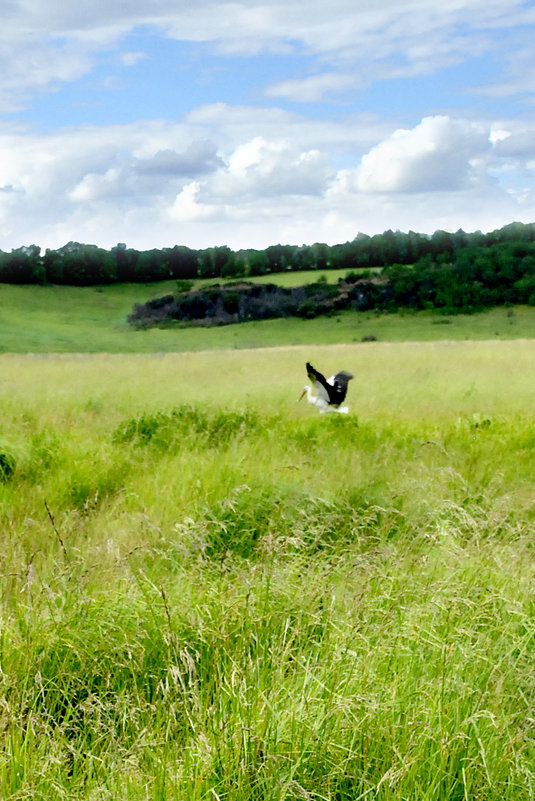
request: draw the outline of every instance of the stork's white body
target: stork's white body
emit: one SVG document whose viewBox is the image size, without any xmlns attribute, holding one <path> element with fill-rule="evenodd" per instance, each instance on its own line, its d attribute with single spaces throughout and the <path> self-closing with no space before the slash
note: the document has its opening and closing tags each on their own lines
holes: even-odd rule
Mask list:
<svg viewBox="0 0 535 801">
<path fill-rule="evenodd" d="M 304 386 L 303 395 L 306 391 L 307 400 L 319 410 L 321 414 L 332 412 L 347 414 L 349 410 L 347 406 L 342 406 L 336 407 L 329 404 L 329 400 L 326 390 L 319 384 L 317 382 L 315 386 L 317 394 L 315 396 L 312 392 L 312 388 L 308 385 Z M 331 376 L 327 381 L 333 387 L 335 376 Z"/>
</svg>

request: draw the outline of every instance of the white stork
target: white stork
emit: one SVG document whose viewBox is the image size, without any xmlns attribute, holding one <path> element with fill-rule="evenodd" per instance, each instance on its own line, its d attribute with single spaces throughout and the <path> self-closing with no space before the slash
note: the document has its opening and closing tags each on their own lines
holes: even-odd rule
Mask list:
<svg viewBox="0 0 535 801">
<path fill-rule="evenodd" d="M 327 379 L 309 363 L 307 361 L 306 366 L 308 378 L 312 382 L 316 395 L 312 394 L 312 388 L 306 384 L 301 395 L 300 401 L 306 393 L 308 402 L 316 406 L 322 414 L 326 412 L 331 412 L 348 413 L 348 407 L 341 405 L 346 398 L 348 383 L 354 376 L 346 371 L 341 371 Z"/>
</svg>

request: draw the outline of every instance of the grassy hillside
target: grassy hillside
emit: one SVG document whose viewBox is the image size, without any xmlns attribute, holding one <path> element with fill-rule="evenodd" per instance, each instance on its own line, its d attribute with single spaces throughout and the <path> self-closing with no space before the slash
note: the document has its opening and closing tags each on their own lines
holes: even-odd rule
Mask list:
<svg viewBox="0 0 535 801">
<path fill-rule="evenodd" d="M 0 489 L 2 747 L 0 751 L 0 797 L 4 799 L 126 799 L 136 801 L 299 799 L 410 801 L 526 801 L 535 795 L 534 679 L 535 617 L 533 388 L 530 380 L 535 344 L 519 341 L 388 343 L 156 355 L 0 356 L 0 464 L 4 465 Z M 343 367 L 352 371 L 349 415 L 321 416 L 299 396 L 307 357 L 327 372 Z"/>
<path fill-rule="evenodd" d="M 458 315 L 446 318 L 428 312 L 400 315 L 380 315 L 348 312 L 329 318 L 271 320 L 210 329 L 175 328 L 162 330 L 133 331 L 125 321 L 134 304 L 172 292 L 176 282 L 151 285 L 127 284 L 93 288 L 0 285 L 0 352 L 66 353 L 71 352 L 163 352 L 325 343 L 329 344 L 359 342 L 365 335 L 373 335 L 384 341 L 459 339 L 519 338 L 535 336 L 535 307 L 500 308 L 476 315 Z M 296 274 L 303 280 L 303 274 Z"/>
</svg>

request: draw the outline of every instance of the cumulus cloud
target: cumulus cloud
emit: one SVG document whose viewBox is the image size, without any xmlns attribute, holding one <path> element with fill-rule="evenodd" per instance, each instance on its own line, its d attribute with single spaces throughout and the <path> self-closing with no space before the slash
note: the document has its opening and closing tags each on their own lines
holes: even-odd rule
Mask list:
<svg viewBox="0 0 535 801">
<path fill-rule="evenodd" d="M 364 156 L 356 177 L 358 188 L 366 192 L 404 192 L 451 191 L 467 188 L 477 167 L 479 159 L 486 155 L 490 147 L 488 132 L 476 125 L 465 121 L 453 120 L 446 116 L 425 117 L 414 129 L 397 129 L 390 137 L 373 148 Z"/>
<path fill-rule="evenodd" d="M 170 222 L 215 221 L 234 217 L 247 227 L 249 214 L 260 219 L 271 205 L 281 210 L 281 199 L 288 198 L 289 207 L 294 207 L 294 197 L 319 197 L 325 191 L 334 172 L 325 153 L 309 145 L 314 138 L 313 127 L 302 120 L 299 127 L 293 115 L 286 115 L 285 137 L 281 137 L 283 117 L 274 109 L 271 121 L 267 111 L 262 124 L 263 135 L 252 137 L 254 110 L 249 125 L 237 126 L 237 119 L 221 107 L 221 118 L 216 124 L 214 108 L 204 116 L 200 112 L 190 119 L 175 123 L 160 121 L 119 126 L 82 126 L 44 135 L 12 127 L 0 131 L 0 184 L 6 190 L 0 193 L 0 248 L 15 246 L 29 237 L 46 248 L 62 245 L 61 237 L 80 239 L 91 234 L 96 242 L 108 245 L 113 239 L 142 245 L 143 239 L 155 246 L 164 242 L 187 240 L 187 231 L 175 231 Z M 329 132 L 323 122 L 320 127 L 322 140 L 328 141 Z M 341 134 L 333 125 L 329 134 L 335 140 Z M 242 228 L 235 228 L 235 242 L 244 234 Z"/>
<path fill-rule="evenodd" d="M 198 140 L 189 143 L 185 150 L 180 153 L 170 148 L 159 150 L 149 157 L 135 159 L 132 164 L 132 171 L 140 175 L 156 176 L 158 179 L 190 177 L 212 172 L 223 165 L 223 161 L 218 154 L 216 145 L 212 142 L 205 140 Z"/>
<path fill-rule="evenodd" d="M 223 164 L 213 144 L 203 141 L 190 143 L 184 152 L 180 153 L 170 148 L 157 151 L 152 155 L 137 159 L 132 153 L 128 153 L 122 150 L 109 155 L 112 166 L 107 165 L 96 173 L 94 169 L 84 175 L 80 182 L 69 193 L 69 198 L 74 201 L 88 202 L 114 198 L 144 199 L 146 203 L 152 195 L 163 195 L 184 184 L 187 180 L 213 171 Z"/>
<path fill-rule="evenodd" d="M 498 138 L 495 143 L 495 152 L 497 156 L 509 158 L 511 157 L 518 158 L 535 158 L 535 131 L 531 130 L 527 130 L 516 133 L 510 132 L 503 132 L 507 134 Z"/>
<path fill-rule="evenodd" d="M 225 212 L 223 208 L 204 203 L 200 198 L 201 190 L 201 184 L 197 181 L 193 181 L 186 185 L 176 198 L 169 210 L 169 215 L 171 219 L 180 222 L 185 222 L 200 221 L 225 217 Z"/>
<path fill-rule="evenodd" d="M 110 247 L 120 240 L 140 249 L 177 244 L 204 247 L 210 244 L 265 247 L 276 242 L 338 242 L 353 238 L 360 229 L 369 233 L 391 228 L 432 232 L 438 228 L 490 229 L 515 219 L 527 222 L 535 218 L 532 166 L 534 159 L 529 137 L 535 134 L 501 120 L 490 141 L 490 128 L 443 115 L 425 118 L 413 128 L 386 130 L 382 125 L 374 129 L 375 144 L 363 139 L 361 161 L 352 167 L 337 166 L 332 156 L 342 144 L 345 149 L 357 130 L 352 117 L 342 121 L 313 123 L 276 109 L 264 109 L 259 121 L 256 108 L 229 109 L 223 106 L 202 108 L 178 123 L 159 121 L 107 127 L 83 126 L 43 136 L 10 126 L 0 133 L 0 248 L 4 249 L 34 242 L 44 247 L 57 247 L 74 238 Z"/>
<path fill-rule="evenodd" d="M 300 151 L 293 145 L 286 141 L 277 140 L 269 141 L 262 137 L 256 137 L 252 140 L 239 145 L 229 157 L 227 169 L 218 173 L 213 189 L 218 195 L 239 197 L 250 196 L 261 197 L 287 195 L 315 195 L 323 193 L 332 172 L 324 156 L 317 150 Z"/>
<path fill-rule="evenodd" d="M 216 102 L 195 107 L 198 101 L 193 90 L 188 103 L 162 106 L 171 118 L 117 125 L 74 126 L 46 133 L 13 125 L 0 128 L 0 248 L 10 248 L 32 239 L 45 247 L 80 238 L 108 246 L 123 240 L 136 247 L 157 247 L 180 242 L 197 246 L 217 244 L 266 246 L 276 241 L 340 241 L 363 229 L 370 233 L 387 228 L 417 229 L 495 227 L 513 219 L 535 219 L 533 183 L 535 129 L 528 112 L 514 121 L 500 106 L 501 119 L 491 119 L 492 97 L 532 91 L 533 51 L 526 26 L 534 22 L 532 5 L 521 0 L 399 0 L 332 0 L 331 4 L 309 1 L 304 13 L 302 0 L 198 0 L 194 4 L 181 0 L 100 0 L 76 6 L 60 0 L 9 0 L 3 5 L 0 35 L 0 110 L 14 112 L 30 104 L 32 97 L 73 83 L 64 106 L 73 102 L 78 87 L 118 80 L 121 86 L 156 63 L 142 35 L 191 42 L 202 42 L 201 59 L 208 54 L 217 70 L 226 68 L 225 56 L 283 52 L 292 56 L 263 78 L 268 59 L 244 78 L 248 101 L 242 86 L 233 86 L 224 99 L 242 97 L 241 105 Z M 411 95 L 405 107 L 396 97 L 390 108 L 380 92 L 366 110 L 366 90 L 385 79 L 398 78 L 401 94 L 406 76 L 429 75 L 444 65 L 454 65 L 476 56 L 489 65 L 494 80 L 482 111 L 472 108 L 466 119 L 439 95 L 426 115 Z M 314 118 L 291 104 L 327 102 L 329 114 Z M 177 100 L 185 77 L 194 75 L 185 68 L 177 79 Z M 126 105 L 121 94 L 116 94 L 119 113 Z"/>
</svg>

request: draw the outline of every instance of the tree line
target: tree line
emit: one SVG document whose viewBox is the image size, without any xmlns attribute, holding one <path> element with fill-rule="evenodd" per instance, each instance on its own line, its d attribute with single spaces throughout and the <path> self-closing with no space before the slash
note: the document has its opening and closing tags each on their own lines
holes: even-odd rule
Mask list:
<svg viewBox="0 0 535 801">
<path fill-rule="evenodd" d="M 376 304 L 386 309 L 408 308 L 423 309 L 440 309 L 447 313 L 462 311 L 468 313 L 492 306 L 508 304 L 524 304 L 535 305 L 535 242 L 514 240 L 494 243 L 484 247 L 466 247 L 449 256 L 441 253 L 436 260 L 426 256 L 417 262 L 412 269 L 404 265 L 397 264 L 386 267 L 382 274 L 388 282 L 388 297 Z"/>
<path fill-rule="evenodd" d="M 37 245 L 16 248 L 9 253 L 0 251 L 0 282 L 22 284 L 56 284 L 86 286 L 125 282 L 155 282 L 172 279 L 183 281 L 199 278 L 245 278 L 288 271 L 337 269 L 349 273 L 381 268 L 382 286 L 377 285 L 377 297 L 370 297 L 373 304 L 383 308 L 412 307 L 418 308 L 469 309 L 504 303 L 535 303 L 535 223 L 526 224 L 515 222 L 489 233 L 458 231 L 454 233 L 438 230 L 433 235 L 389 230 L 373 236 L 359 233 L 352 241 L 331 246 L 321 243 L 300 246 L 274 245 L 262 250 L 248 249 L 234 251 L 225 246 L 196 250 L 180 245 L 168 248 L 139 251 L 120 243 L 109 251 L 98 246 L 71 242 L 56 250 L 48 249 L 43 253 Z"/>
</svg>

